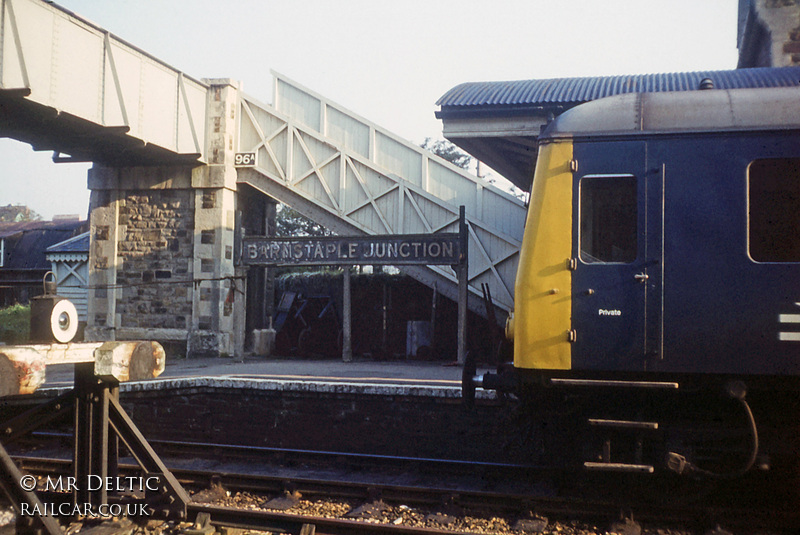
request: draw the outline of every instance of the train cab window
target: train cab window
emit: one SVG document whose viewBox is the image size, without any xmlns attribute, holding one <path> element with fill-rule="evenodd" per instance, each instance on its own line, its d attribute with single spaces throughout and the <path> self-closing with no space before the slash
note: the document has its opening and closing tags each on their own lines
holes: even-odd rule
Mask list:
<svg viewBox="0 0 800 535">
<path fill-rule="evenodd" d="M 637 190 L 636 177 L 629 175 L 589 175 L 581 178 L 580 187 L 580 259 L 586 263 L 631 263 L 637 258 Z"/>
<path fill-rule="evenodd" d="M 748 169 L 748 202 L 749 206 L 748 233 L 749 254 L 755 262 L 800 262 L 800 158 L 785 158 L 783 159 L 765 159 L 753 161 Z"/>
</svg>

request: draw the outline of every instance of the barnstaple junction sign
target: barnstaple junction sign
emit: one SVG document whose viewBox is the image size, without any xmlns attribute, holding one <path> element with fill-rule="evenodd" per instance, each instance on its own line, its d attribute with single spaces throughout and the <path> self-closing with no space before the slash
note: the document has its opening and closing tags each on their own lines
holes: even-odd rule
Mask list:
<svg viewBox="0 0 800 535">
<path fill-rule="evenodd" d="M 458 281 L 458 341 L 457 356 L 458 362 L 463 363 L 466 355 L 466 326 L 468 267 L 468 232 L 465 215 L 465 206 L 460 206 L 459 232 L 431 234 L 308 237 L 277 238 L 257 236 L 244 236 L 240 245 L 241 265 L 245 267 L 256 266 L 369 265 L 451 265 L 455 271 Z M 351 347 L 350 270 L 344 269 L 343 319 L 343 360 L 350 360 L 352 356 Z"/>
<path fill-rule="evenodd" d="M 344 237 L 336 236 L 320 238 L 245 238 L 242 262 L 246 265 L 418 265 L 457 265 L 460 261 L 461 250 L 459 233 L 430 235 L 401 235 Z"/>
</svg>

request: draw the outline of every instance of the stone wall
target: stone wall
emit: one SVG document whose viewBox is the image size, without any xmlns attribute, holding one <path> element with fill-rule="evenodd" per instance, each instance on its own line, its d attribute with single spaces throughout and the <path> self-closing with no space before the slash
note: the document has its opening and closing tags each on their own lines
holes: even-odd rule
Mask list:
<svg viewBox="0 0 800 535">
<path fill-rule="evenodd" d="M 739 44 L 739 68 L 766 67 L 778 67 L 800 65 L 800 0 L 740 0 L 740 8 L 743 20 L 742 33 Z"/>
<path fill-rule="evenodd" d="M 193 275 L 194 196 L 192 190 L 152 190 L 131 193 L 120 201 L 118 224 L 127 230 L 119 238 L 118 253 L 117 284 L 123 286 L 122 297 L 116 308 L 120 318 L 120 327 L 184 329 L 191 325 L 192 313 L 191 287 Z"/>
<path fill-rule="evenodd" d="M 185 167 L 143 167 L 113 168 L 96 165 L 89 172 L 89 187 L 92 191 L 90 205 L 90 221 L 89 310 L 86 340 L 125 340 L 148 339 L 165 343 L 178 341 L 183 355 L 193 316 L 194 245 L 195 190 L 191 186 L 192 169 Z"/>
<path fill-rule="evenodd" d="M 279 385 L 277 389 L 200 387 L 196 388 L 160 387 L 157 391 L 123 392 L 120 399 L 142 433 L 151 440 L 174 440 L 294 449 L 304 449 L 431 458 L 446 458 L 478 462 L 507 462 L 524 461 L 531 454 L 516 444 L 510 420 L 512 412 L 495 400 L 478 400 L 474 411 L 465 411 L 459 399 L 419 395 L 383 395 L 357 392 L 347 393 L 347 385 L 340 385 L 328 392 L 302 391 Z"/>
</svg>

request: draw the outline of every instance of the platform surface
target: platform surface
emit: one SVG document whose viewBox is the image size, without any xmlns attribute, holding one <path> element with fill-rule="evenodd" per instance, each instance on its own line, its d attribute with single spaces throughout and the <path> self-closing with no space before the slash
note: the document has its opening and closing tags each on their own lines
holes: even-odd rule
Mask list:
<svg viewBox="0 0 800 535">
<path fill-rule="evenodd" d="M 244 359 L 224 358 L 168 358 L 164 373 L 153 382 L 186 378 L 208 378 L 232 380 L 256 380 L 296 382 L 361 383 L 408 386 L 447 387 L 460 388 L 462 367 L 458 365 L 442 361 L 428 362 L 408 360 L 377 361 L 355 359 L 348 363 L 335 359 L 320 359 L 245 357 Z M 45 387 L 70 387 L 73 380 L 71 364 L 48 366 Z M 488 367 L 482 371 L 491 371 Z"/>
</svg>

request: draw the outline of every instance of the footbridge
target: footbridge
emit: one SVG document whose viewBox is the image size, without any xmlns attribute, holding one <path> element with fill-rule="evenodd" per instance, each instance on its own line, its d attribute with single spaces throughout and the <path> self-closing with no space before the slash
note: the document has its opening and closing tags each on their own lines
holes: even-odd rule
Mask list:
<svg viewBox="0 0 800 535">
<path fill-rule="evenodd" d="M 275 73 L 274 105 L 266 105 L 246 95 L 241 95 L 238 134 L 239 152 L 257 154 L 254 166 L 237 168 L 238 182 L 248 184 L 289 205 L 339 234 L 400 234 L 458 232 L 459 205 L 465 206 L 469 228 L 469 283 L 473 297 L 481 296 L 481 284 L 488 284 L 495 304 L 505 311 L 512 309 L 514 280 L 526 209 L 520 200 L 440 158 L 400 138 L 279 74 Z M 443 294 L 456 298 L 456 277 L 452 269 L 439 267 L 415 268 L 407 266 L 403 269 L 425 284 L 436 285 Z M 472 299 L 472 309 L 480 313 L 486 313 L 478 299 Z"/>
<path fill-rule="evenodd" d="M 54 161 L 93 161 L 90 173 L 92 241 L 90 264 L 89 335 L 99 339 L 123 339 L 143 334 L 163 340 L 197 338 L 200 347 L 232 348 L 237 314 L 230 305 L 239 284 L 234 259 L 234 214 L 241 204 L 236 195 L 242 183 L 289 205 L 339 234 L 445 233 L 457 231 L 459 206 L 465 206 L 469 230 L 469 307 L 483 315 L 482 286 L 487 285 L 500 312 L 512 309 L 514 281 L 526 210 L 520 200 L 277 73 L 272 105 L 242 93 L 235 81 L 193 78 L 60 6 L 43 0 L 1 0 L 0 43 L 0 135 L 29 143 L 37 150 L 54 151 Z M 456 274 L 448 267 L 408 268 L 410 275 L 456 299 Z M 165 289 L 164 283 L 192 282 L 187 290 Z M 242 160 L 242 153 L 256 156 Z"/>
</svg>

